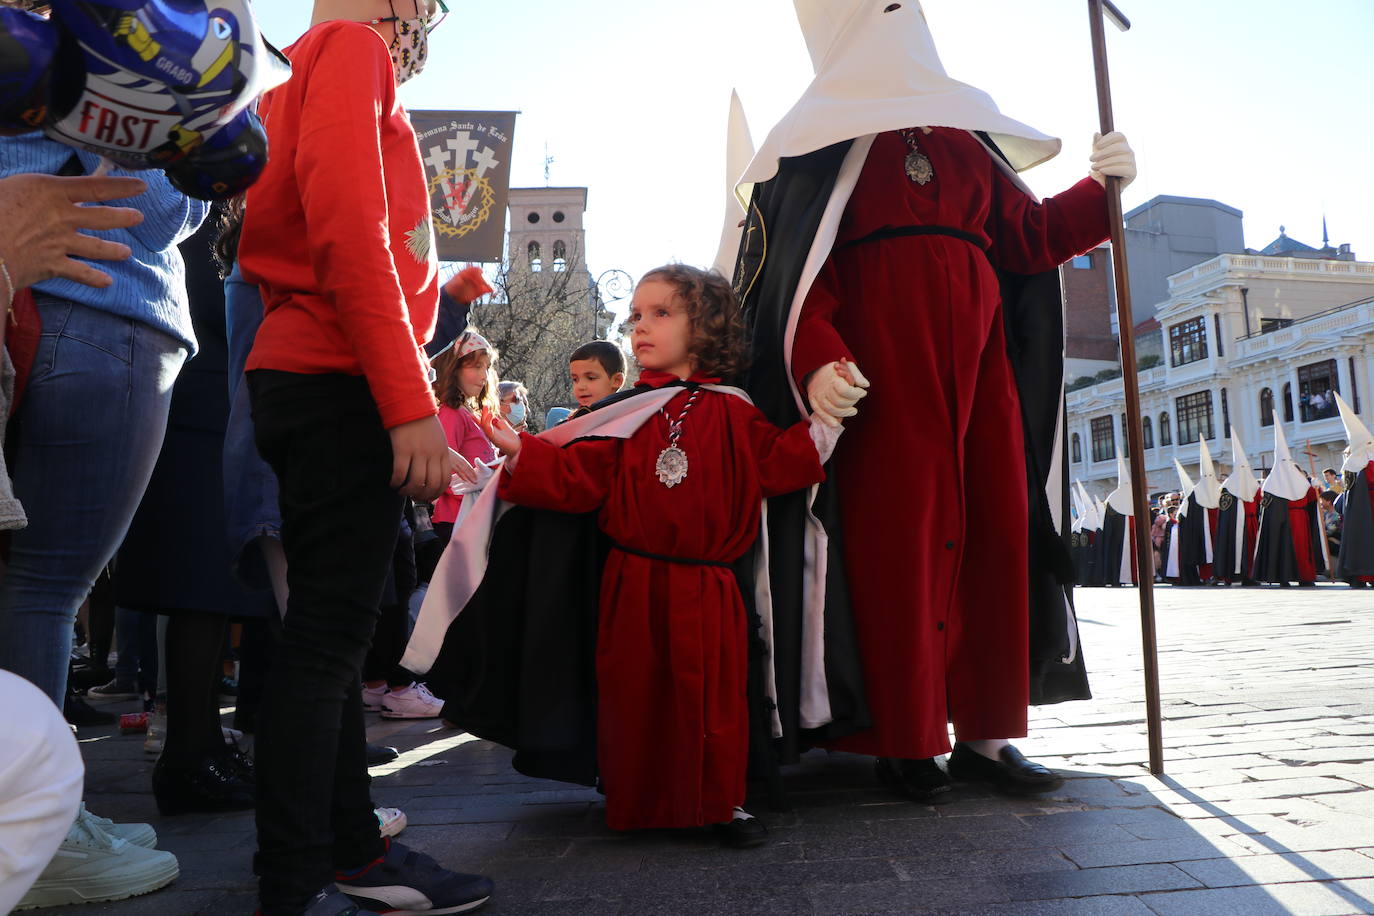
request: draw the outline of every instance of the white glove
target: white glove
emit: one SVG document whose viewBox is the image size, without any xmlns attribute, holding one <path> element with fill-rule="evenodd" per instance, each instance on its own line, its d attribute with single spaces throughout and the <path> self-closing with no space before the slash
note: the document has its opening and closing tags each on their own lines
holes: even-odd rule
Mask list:
<svg viewBox="0 0 1374 916">
<path fill-rule="evenodd" d="M 1090 171 L 1091 177 L 1106 188 L 1106 177 L 1119 177 L 1122 189 L 1129 185 L 1137 176 L 1137 169 L 1135 156 L 1123 133 L 1115 131 L 1105 135 L 1095 134 L 1092 150 Z"/>
<path fill-rule="evenodd" d="M 834 362 L 825 365 L 813 372 L 807 384 L 807 396 L 816 418 L 830 427 L 839 427 L 842 419 L 857 415 L 857 402 L 866 396 L 869 383 L 853 362 Z"/>
</svg>

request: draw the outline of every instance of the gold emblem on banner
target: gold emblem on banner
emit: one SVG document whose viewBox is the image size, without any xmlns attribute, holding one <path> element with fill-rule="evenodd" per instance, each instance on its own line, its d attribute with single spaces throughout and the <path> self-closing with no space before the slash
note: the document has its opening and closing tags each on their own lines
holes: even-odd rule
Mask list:
<svg viewBox="0 0 1374 916">
<path fill-rule="evenodd" d="M 465 211 L 467 218 L 455 225 L 436 215 L 432 220 L 436 233 L 451 238 L 460 238 L 474 231 L 488 221 L 494 209 L 496 194 L 489 180 L 478 176 L 476 169 L 445 169 L 429 181 L 429 191 L 431 198 L 447 183 L 450 188 L 465 189 L 469 184 L 474 186 L 472 193 L 478 198 L 475 210 Z M 451 194 L 460 193 L 456 189 Z"/>
</svg>

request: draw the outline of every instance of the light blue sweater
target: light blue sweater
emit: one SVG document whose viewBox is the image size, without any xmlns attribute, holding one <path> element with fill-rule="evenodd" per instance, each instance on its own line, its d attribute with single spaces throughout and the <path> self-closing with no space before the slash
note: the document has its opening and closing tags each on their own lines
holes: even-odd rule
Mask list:
<svg viewBox="0 0 1374 916">
<path fill-rule="evenodd" d="M 138 176 L 148 184 L 148 191 L 128 201 L 112 202 L 115 206 L 132 206 L 143 212 L 144 222 L 129 229 L 85 233 L 129 245 L 133 254 L 127 261 L 91 262 L 115 280 L 109 288 L 95 289 L 59 277 L 36 285 L 34 290 L 148 324 L 184 342 L 193 355 L 196 344 L 189 313 L 183 261 L 176 246 L 198 229 L 210 211 L 210 204 L 189 198 L 174 188 L 160 170 L 131 171 L 115 168 L 109 174 Z M 38 132 L 15 137 L 0 138 L 0 178 L 23 173 L 57 174 L 74 153 L 88 175 L 97 168 L 100 157 L 51 141 Z"/>
</svg>

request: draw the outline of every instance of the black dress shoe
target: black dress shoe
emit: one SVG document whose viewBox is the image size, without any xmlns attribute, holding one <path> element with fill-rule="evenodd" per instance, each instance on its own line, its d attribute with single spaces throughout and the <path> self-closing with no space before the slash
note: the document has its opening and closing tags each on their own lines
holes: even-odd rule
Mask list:
<svg viewBox="0 0 1374 916">
<path fill-rule="evenodd" d="M 940 804 L 951 800 L 951 790 L 950 779 L 933 758 L 915 759 L 877 758 L 875 762 L 875 773 L 881 785 L 920 804 Z"/>
<path fill-rule="evenodd" d="M 166 817 L 186 813 L 217 813 L 252 809 L 255 805 L 253 788 L 241 780 L 222 759 L 207 757 L 192 766 L 167 765 L 161 758 L 154 768 L 152 776 L 153 791 L 159 812 Z"/>
<path fill-rule="evenodd" d="M 368 767 L 383 765 L 397 759 L 400 755 L 399 751 L 393 747 L 380 745 L 366 744 L 366 763 Z"/>
<path fill-rule="evenodd" d="M 999 753 L 999 760 L 994 761 L 957 742 L 948 760 L 949 775 L 955 780 L 987 783 L 1003 794 L 1019 796 L 1041 794 L 1060 788 L 1064 780 L 1048 768 L 1027 759 L 1014 746 L 1006 745 Z"/>
<path fill-rule="evenodd" d="M 116 715 L 98 710 L 89 705 L 84 699 L 76 695 L 69 690 L 65 698 L 63 710 L 64 717 L 69 724 L 80 727 L 91 727 L 112 725 L 119 719 Z"/>
<path fill-rule="evenodd" d="M 768 842 L 768 831 L 761 821 L 754 817 L 733 819 L 728 823 L 713 825 L 713 829 L 722 845 L 730 848 L 739 849 L 756 848 Z"/>
</svg>

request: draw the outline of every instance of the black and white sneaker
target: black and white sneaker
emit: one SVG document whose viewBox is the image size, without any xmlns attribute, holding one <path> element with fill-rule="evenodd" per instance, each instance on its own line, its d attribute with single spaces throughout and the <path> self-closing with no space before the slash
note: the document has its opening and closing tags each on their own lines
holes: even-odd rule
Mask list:
<svg viewBox="0 0 1374 916">
<path fill-rule="evenodd" d="M 389 839 L 386 854 L 374 863 L 356 871 L 336 873 L 336 883 L 340 889 L 362 907 L 383 914 L 437 916 L 467 912 L 482 906 L 493 893 L 494 885 L 490 878 L 448 871 L 432 858 Z"/>
<path fill-rule="evenodd" d="M 349 897 L 342 892 L 338 886 L 331 884 L 310 900 L 302 916 L 380 916 L 375 911 L 363 909 Z M 261 916 L 260 909 L 257 916 Z"/>
</svg>

